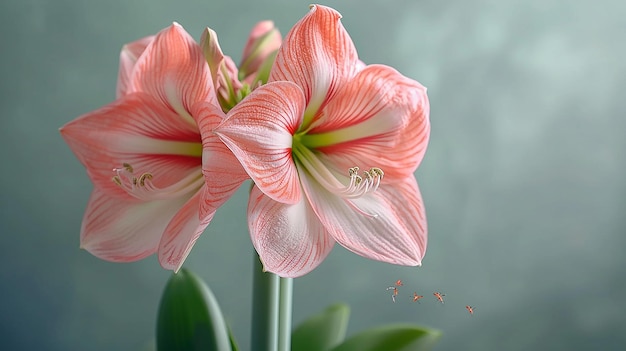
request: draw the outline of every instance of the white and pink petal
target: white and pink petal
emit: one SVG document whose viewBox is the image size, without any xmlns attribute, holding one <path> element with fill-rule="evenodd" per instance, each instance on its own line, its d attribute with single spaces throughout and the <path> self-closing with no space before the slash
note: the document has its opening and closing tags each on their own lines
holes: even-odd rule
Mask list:
<svg viewBox="0 0 626 351">
<path fill-rule="evenodd" d="M 249 96 L 238 104 L 228 113 L 227 118 L 214 131 L 239 160 L 244 168 L 255 183 L 265 194 L 277 201 L 285 203 L 297 203 L 300 198 L 300 188 L 297 172 L 292 155 L 292 145 L 293 137 L 301 122 L 304 109 L 304 100 L 301 90 L 296 84 L 289 82 L 273 82 L 262 86 L 253 91 Z"/>
<path fill-rule="evenodd" d="M 337 242 L 349 250 L 366 258 L 394 264 L 411 266 L 420 265 L 426 246 L 426 224 L 423 204 L 414 178 L 407 178 L 405 183 L 381 185 L 377 191 L 363 196 L 351 202 L 327 191 L 313 179 L 303 176 L 302 181 L 304 191 L 319 219 L 330 234 Z"/>
<path fill-rule="evenodd" d="M 282 277 L 297 277 L 307 274 L 318 266 L 328 255 L 332 249 L 335 242 L 320 222 L 304 196 L 297 204 L 285 204 L 277 202 L 267 196 L 255 186 L 251 191 L 248 208 L 248 222 L 252 242 L 262 262 L 264 270 L 274 273 Z"/>
<path fill-rule="evenodd" d="M 128 88 L 133 69 L 138 59 L 143 53 L 148 45 L 154 40 L 155 36 L 151 35 L 134 41 L 123 46 L 120 55 L 120 60 L 116 93 L 117 98 L 120 98 L 128 93 Z"/>
<path fill-rule="evenodd" d="M 81 247 L 97 257 L 106 260 L 116 262 L 130 262 L 142 259 L 156 252 L 164 230 L 170 221 L 189 197 L 182 197 L 169 200 L 145 202 L 135 201 L 126 201 L 110 196 L 106 193 L 96 188 L 92 193 L 87 206 L 82 223 L 80 239 Z"/>
<path fill-rule="evenodd" d="M 307 106 L 305 124 L 305 128 L 313 121 L 317 112 L 337 91 L 343 84 L 353 76 L 358 66 L 358 56 L 352 40 L 340 21 L 341 15 L 334 9 L 319 5 L 312 5 L 310 12 L 301 19 L 290 31 L 286 36 L 277 54 L 270 76 L 269 81 L 282 81 L 286 80 L 294 82 L 302 88 L 305 96 Z"/>
<path fill-rule="evenodd" d="M 171 220 L 165 230 L 160 241 L 158 251 L 158 258 L 162 267 L 176 272 L 180 269 L 195 243 L 213 218 L 215 212 L 208 213 L 204 216 L 199 216 L 200 205 L 208 195 L 206 191 L 206 186 L 203 186 L 198 192 L 185 203 Z"/>
<path fill-rule="evenodd" d="M 177 22 L 157 34 L 152 44 L 147 47 L 144 53 L 136 63 L 130 83 L 130 90 L 145 92 L 157 98 L 174 111 L 187 120 L 187 122 L 193 124 L 193 120 L 189 111 L 194 104 L 201 101 L 208 101 L 217 103 L 210 70 L 206 62 L 201 48 L 187 32 Z"/>
</svg>

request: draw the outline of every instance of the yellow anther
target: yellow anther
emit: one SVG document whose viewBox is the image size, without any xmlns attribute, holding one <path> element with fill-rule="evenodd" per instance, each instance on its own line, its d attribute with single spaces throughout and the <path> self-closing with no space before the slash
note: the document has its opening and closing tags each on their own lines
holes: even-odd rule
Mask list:
<svg viewBox="0 0 626 351">
<path fill-rule="evenodd" d="M 139 178 L 139 185 L 143 187 L 145 184 L 146 180 L 151 180 L 153 177 L 154 176 L 150 173 L 143 173 Z"/>
<path fill-rule="evenodd" d="M 133 167 L 128 163 L 124 163 L 122 164 L 124 168 L 124 170 L 125 168 L 128 172 L 133 173 Z"/>
<path fill-rule="evenodd" d="M 361 176 L 357 175 L 355 175 L 355 184 L 358 185 L 363 181 L 361 180 L 363 180 Z"/>
<path fill-rule="evenodd" d="M 369 171 L 366 171 L 362 172 L 362 177 L 368 180 L 371 180 L 371 174 L 370 176 Z"/>
<path fill-rule="evenodd" d="M 119 176 L 118 177 L 117 175 L 112 177 L 112 181 L 118 185 L 119 186 L 123 185 L 122 184 L 122 182 Z"/>
<path fill-rule="evenodd" d="M 384 174 L 383 170 L 377 167 L 374 167 L 370 169 L 370 172 L 374 175 L 378 175 L 379 177 L 383 177 L 384 175 Z"/>
</svg>

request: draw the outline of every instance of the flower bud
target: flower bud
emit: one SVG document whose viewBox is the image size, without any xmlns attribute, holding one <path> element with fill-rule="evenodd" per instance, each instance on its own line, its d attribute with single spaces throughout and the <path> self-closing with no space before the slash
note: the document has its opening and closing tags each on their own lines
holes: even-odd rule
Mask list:
<svg viewBox="0 0 626 351">
<path fill-rule="evenodd" d="M 278 50 L 282 42 L 281 34 L 274 25 L 273 21 L 261 21 L 251 31 L 243 52 L 242 57 L 241 64 L 239 65 L 240 79 L 243 80 L 250 75 L 255 74 L 268 58 L 273 58 L 273 53 Z"/>
</svg>

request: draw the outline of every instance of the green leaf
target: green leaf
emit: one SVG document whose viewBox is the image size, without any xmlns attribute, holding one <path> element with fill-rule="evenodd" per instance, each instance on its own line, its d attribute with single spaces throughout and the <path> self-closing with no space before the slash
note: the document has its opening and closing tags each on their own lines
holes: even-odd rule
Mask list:
<svg viewBox="0 0 626 351">
<path fill-rule="evenodd" d="M 296 328 L 292 334 L 292 341 L 291 343 L 293 351 L 328 351 L 343 341 L 345 337 L 350 311 L 348 306 L 344 304 L 336 304 L 327 308 L 322 312 L 309 318 Z"/>
<path fill-rule="evenodd" d="M 395 325 L 389 325 L 366 330 L 357 334 L 332 350 L 333 351 L 423 351 L 431 349 L 441 336 L 441 332 L 436 330 L 421 327 L 412 325 L 400 324 Z"/>
<path fill-rule="evenodd" d="M 174 350 L 179 351 L 195 350 L 218 351 L 232 351 L 229 333 L 216 299 L 206 284 L 196 275 L 185 269 L 181 269 L 177 274 L 173 274 L 166 286 L 161 299 L 157 322 L 157 351 L 164 351 Z"/>
<path fill-rule="evenodd" d="M 239 349 L 231 329 L 230 330 L 230 326 L 228 329 L 229 339 L 232 351 L 239 351 Z"/>
</svg>

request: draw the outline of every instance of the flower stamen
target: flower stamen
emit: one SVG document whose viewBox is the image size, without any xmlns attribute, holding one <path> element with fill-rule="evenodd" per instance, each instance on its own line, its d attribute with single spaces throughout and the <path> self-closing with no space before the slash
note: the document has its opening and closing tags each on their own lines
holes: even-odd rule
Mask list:
<svg viewBox="0 0 626 351">
<path fill-rule="evenodd" d="M 156 190 L 156 189 L 150 180 L 154 177 L 152 174 L 147 172 L 141 174 L 138 178 L 134 174 L 134 169 L 129 163 L 123 163 L 121 168 L 116 168 L 112 170 L 117 174 L 112 177 L 113 182 L 130 194 L 140 199 L 143 199 L 146 192 L 150 192 Z"/>
<path fill-rule="evenodd" d="M 350 182 L 343 192 L 341 192 L 344 197 L 351 198 L 359 197 L 367 193 L 376 191 L 377 190 L 384 175 L 384 172 L 379 167 L 373 167 L 370 169 L 363 172 L 359 176 L 359 166 L 349 168 L 348 174 L 350 178 Z"/>
<path fill-rule="evenodd" d="M 152 173 L 148 172 L 141 173 L 138 177 L 134 175 L 134 169 L 129 163 L 123 163 L 121 168 L 112 169 L 116 174 L 112 177 L 112 181 L 129 194 L 138 199 L 147 201 L 171 198 L 183 195 L 192 191 L 197 191 L 202 185 L 204 180 L 201 171 L 191 173 L 177 182 L 169 186 L 162 188 L 156 187 L 152 181 L 154 177 Z"/>
<path fill-rule="evenodd" d="M 377 190 L 384 175 L 383 169 L 377 167 L 373 167 L 359 174 L 360 167 L 355 166 L 348 169 L 348 177 L 347 186 L 345 175 L 341 175 L 334 171 L 327 168 L 326 164 L 312 151 L 298 143 L 294 143 L 292 150 L 295 157 L 310 174 L 314 178 L 327 190 L 334 194 L 342 197 L 346 199 L 354 199 Z"/>
</svg>

